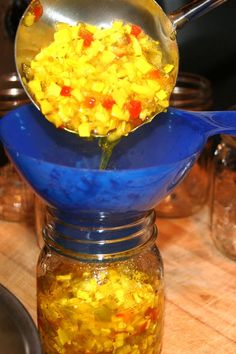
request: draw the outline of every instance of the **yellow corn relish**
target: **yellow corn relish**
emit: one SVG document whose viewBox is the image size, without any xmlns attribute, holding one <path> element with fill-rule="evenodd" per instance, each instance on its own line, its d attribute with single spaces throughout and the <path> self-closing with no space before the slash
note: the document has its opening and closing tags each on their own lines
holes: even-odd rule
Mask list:
<svg viewBox="0 0 236 354">
<path fill-rule="evenodd" d="M 169 98 L 175 82 L 174 73 L 174 66 L 166 61 L 159 42 L 152 39 L 138 25 L 126 24 L 121 21 L 115 21 L 110 28 L 100 28 L 89 24 L 79 23 L 75 26 L 59 23 L 56 29 L 53 42 L 47 47 L 42 49 L 29 64 L 25 63 L 25 81 L 28 89 L 34 97 L 42 112 L 50 122 L 59 127 L 74 131 L 81 137 L 100 136 L 109 136 L 111 140 L 115 140 L 129 132 L 141 124 L 147 121 L 154 115 L 166 109 L 169 104 Z"/>
<path fill-rule="evenodd" d="M 159 354 L 161 349 L 164 295 L 162 281 L 153 274 L 149 275 L 135 268 L 132 264 L 118 263 L 111 263 L 105 266 L 93 264 L 69 265 L 68 262 L 54 268 L 52 273 L 46 275 L 42 274 L 38 280 L 38 323 L 45 354 L 155 354 Z"/>
</svg>

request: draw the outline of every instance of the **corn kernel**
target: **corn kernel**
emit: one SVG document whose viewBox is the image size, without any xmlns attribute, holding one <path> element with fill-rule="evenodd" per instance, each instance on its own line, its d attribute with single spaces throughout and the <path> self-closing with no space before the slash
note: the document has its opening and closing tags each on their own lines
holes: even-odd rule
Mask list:
<svg viewBox="0 0 236 354">
<path fill-rule="evenodd" d="M 124 113 L 122 109 L 116 104 L 114 104 L 112 108 L 112 113 L 111 113 L 113 117 L 117 118 L 122 120 L 124 115 Z"/>
<path fill-rule="evenodd" d="M 134 92 L 144 96 L 149 97 L 151 98 L 153 95 L 153 89 L 152 87 L 144 86 L 136 84 L 132 84 L 131 87 L 131 88 Z"/>
<path fill-rule="evenodd" d="M 71 34 L 69 28 L 63 28 L 65 29 L 60 29 L 60 30 L 54 33 L 54 39 L 58 44 L 62 44 L 66 42 L 69 42 L 71 39 Z"/>
<path fill-rule="evenodd" d="M 161 90 L 156 93 L 156 97 L 160 100 L 162 100 L 166 99 L 167 95 L 166 91 L 165 90 Z"/>
<path fill-rule="evenodd" d="M 45 100 L 44 100 L 40 102 L 40 106 L 42 113 L 46 115 L 51 112 L 53 111 L 53 107 L 52 104 Z"/>
<path fill-rule="evenodd" d="M 30 13 L 32 12 L 27 12 L 27 13 L 24 18 L 23 21 L 23 22 L 25 26 L 29 27 L 33 25 L 35 21 L 35 17 L 34 14 Z"/>
<path fill-rule="evenodd" d="M 146 74 L 154 68 L 151 64 L 148 63 L 146 59 L 142 56 L 143 57 L 137 58 L 134 62 L 134 64 L 138 70 L 144 74 Z"/>
<path fill-rule="evenodd" d="M 169 73 L 173 70 L 174 66 L 175 65 L 170 64 L 166 64 L 168 65 L 165 65 L 164 70 L 165 73 Z"/>
<path fill-rule="evenodd" d="M 57 97 L 59 96 L 61 91 L 61 87 L 55 83 L 54 82 L 50 83 L 50 84 L 47 89 L 47 94 L 48 96 Z"/>
<path fill-rule="evenodd" d="M 142 54 L 142 49 L 141 45 L 140 45 L 138 40 L 133 36 L 132 37 L 132 43 L 135 55 L 137 56 L 141 56 Z"/>
<path fill-rule="evenodd" d="M 78 101 L 83 101 L 84 98 L 80 90 L 78 89 L 74 89 L 74 91 L 73 89 L 71 93 L 73 97 L 74 96 Z"/>
<path fill-rule="evenodd" d="M 100 82 L 94 82 L 92 85 L 92 90 L 96 92 L 101 93 L 103 91 L 104 87 L 104 83 Z"/>
<path fill-rule="evenodd" d="M 111 63 L 116 57 L 115 54 L 114 54 L 111 52 L 107 50 L 103 52 L 101 58 L 102 63 L 107 64 Z"/>
<path fill-rule="evenodd" d="M 83 123 L 81 124 L 80 124 L 78 128 L 78 132 L 81 137 L 89 137 L 90 135 L 90 127 L 88 123 Z"/>
</svg>

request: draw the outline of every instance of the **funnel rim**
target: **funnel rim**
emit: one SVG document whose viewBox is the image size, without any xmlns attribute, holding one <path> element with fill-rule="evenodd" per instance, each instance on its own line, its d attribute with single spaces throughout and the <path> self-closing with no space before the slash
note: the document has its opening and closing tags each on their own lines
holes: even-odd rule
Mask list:
<svg viewBox="0 0 236 354">
<path fill-rule="evenodd" d="M 0 123 L 0 138 L 4 146 L 5 150 L 13 152 L 14 154 L 21 155 L 33 161 L 43 162 L 45 164 L 49 166 L 55 165 L 64 168 L 68 168 L 74 170 L 79 170 L 84 173 L 109 174 L 120 174 L 127 173 L 128 170 L 130 174 L 140 172 L 141 173 L 145 171 L 154 171 L 163 167 L 172 167 L 178 164 L 183 163 L 191 158 L 196 157 L 194 156 L 199 155 L 207 139 L 202 133 L 201 143 L 199 143 L 197 147 L 193 151 L 182 158 L 172 162 L 163 162 L 157 165 L 153 165 L 144 167 L 136 168 L 129 168 L 109 169 L 102 170 L 98 168 L 90 168 L 71 166 L 66 165 L 68 164 L 62 163 L 52 162 L 39 157 L 35 157 L 19 149 L 15 149 L 11 147 L 11 144 L 7 142 L 4 138 L 4 134 L 1 134 L 1 130 L 5 129 Z M 167 111 L 172 115 L 177 115 L 179 116 L 184 115 L 188 115 L 197 114 L 197 112 L 187 111 L 169 107 Z M 17 112 L 25 110 L 28 107 L 32 107 L 38 111 L 38 109 L 31 103 L 27 103 L 7 113 L 2 119 L 4 120 L 11 116 L 14 111 Z M 42 118 L 46 120 L 46 118 L 42 116 Z"/>
<path fill-rule="evenodd" d="M 74 170 L 78 170 L 82 172 L 87 173 L 94 174 L 92 173 L 101 174 L 123 174 L 128 172 L 131 174 L 136 174 L 137 172 L 141 173 L 143 172 L 155 170 L 164 167 L 165 169 L 169 167 L 170 168 L 172 169 L 175 165 L 183 164 L 185 160 L 188 161 L 191 157 L 191 159 L 196 156 L 194 155 L 199 155 L 201 151 L 202 150 L 199 150 L 192 154 L 190 154 L 186 157 L 177 161 L 168 163 L 163 163 L 155 166 L 151 166 L 142 168 L 138 168 L 134 169 L 135 168 L 125 169 L 105 169 L 105 170 L 97 168 L 98 169 L 92 168 L 79 168 L 75 166 L 67 166 L 69 165 L 54 162 L 46 161 L 40 158 L 36 158 L 31 156 L 27 154 L 22 153 L 17 150 L 10 148 L 8 144 L 4 144 L 4 149 L 5 147 L 7 151 L 7 155 L 11 160 L 11 153 L 8 153 L 8 152 L 12 152 L 15 154 L 19 154 L 25 158 L 26 158 L 35 162 L 43 162 L 44 165 L 52 166 L 54 165 L 59 166 L 63 169 L 64 168 Z"/>
</svg>

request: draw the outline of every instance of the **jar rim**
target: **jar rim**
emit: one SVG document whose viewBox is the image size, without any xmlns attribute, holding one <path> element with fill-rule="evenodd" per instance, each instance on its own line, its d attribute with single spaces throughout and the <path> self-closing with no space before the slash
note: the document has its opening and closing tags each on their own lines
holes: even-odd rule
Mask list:
<svg viewBox="0 0 236 354">
<path fill-rule="evenodd" d="M 119 258 L 126 258 L 135 253 L 141 252 L 144 248 L 149 247 L 154 244 L 157 237 L 157 228 L 155 223 L 156 215 L 154 210 L 143 213 L 142 215 L 138 214 L 131 217 L 126 215 L 119 215 L 110 214 L 100 220 L 98 218 L 94 220 L 73 215 L 73 218 L 60 212 L 59 213 L 54 209 L 49 207 L 46 212 L 45 225 L 43 232 L 43 237 L 46 245 L 58 253 L 72 258 L 90 260 L 113 260 Z M 121 222 L 123 216 L 123 221 Z"/>
</svg>

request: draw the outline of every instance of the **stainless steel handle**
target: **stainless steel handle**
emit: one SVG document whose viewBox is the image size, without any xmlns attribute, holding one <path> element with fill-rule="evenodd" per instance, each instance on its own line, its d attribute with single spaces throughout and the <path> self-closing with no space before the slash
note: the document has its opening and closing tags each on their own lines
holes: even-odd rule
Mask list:
<svg viewBox="0 0 236 354">
<path fill-rule="evenodd" d="M 187 23 L 192 20 L 199 17 L 205 13 L 224 3 L 229 0 L 193 0 L 188 4 L 173 12 L 169 14 L 168 18 L 169 17 L 172 23 L 175 30 L 177 30 L 181 28 Z"/>
</svg>

